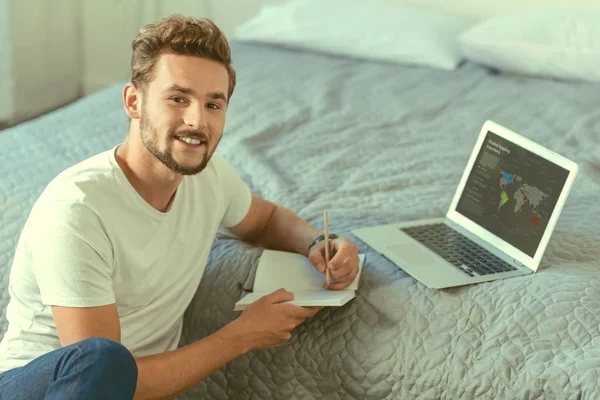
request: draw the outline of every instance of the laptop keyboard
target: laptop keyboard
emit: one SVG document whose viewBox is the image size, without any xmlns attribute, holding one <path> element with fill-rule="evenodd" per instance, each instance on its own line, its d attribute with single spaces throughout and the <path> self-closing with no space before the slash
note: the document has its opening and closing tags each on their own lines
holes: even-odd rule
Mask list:
<svg viewBox="0 0 600 400">
<path fill-rule="evenodd" d="M 498 257 L 460 233 L 451 228 L 445 224 L 441 223 L 400 229 L 427 247 L 470 276 L 475 276 L 475 274 L 484 275 L 516 270 L 516 268 Z"/>
</svg>

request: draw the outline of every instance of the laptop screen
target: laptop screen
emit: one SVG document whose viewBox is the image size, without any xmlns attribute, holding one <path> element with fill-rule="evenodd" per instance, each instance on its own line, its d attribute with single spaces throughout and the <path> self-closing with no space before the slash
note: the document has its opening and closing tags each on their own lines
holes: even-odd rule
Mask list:
<svg viewBox="0 0 600 400">
<path fill-rule="evenodd" d="M 567 178 L 569 171 L 499 136 L 488 131 L 465 185 L 463 192 L 457 204 L 456 211 L 531 257 L 535 254 Z"/>
</svg>

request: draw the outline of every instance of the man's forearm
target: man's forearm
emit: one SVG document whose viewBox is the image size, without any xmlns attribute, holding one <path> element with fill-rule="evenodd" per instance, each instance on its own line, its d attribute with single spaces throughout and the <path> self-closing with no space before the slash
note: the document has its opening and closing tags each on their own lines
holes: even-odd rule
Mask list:
<svg viewBox="0 0 600 400">
<path fill-rule="evenodd" d="M 208 337 L 185 347 L 165 353 L 138 358 L 136 360 L 138 368 L 138 377 L 135 400 L 158 399 L 171 399 L 188 390 L 230 361 L 250 350 L 244 347 L 241 342 L 235 339 L 236 335 L 234 322 Z"/>
<path fill-rule="evenodd" d="M 265 248 L 298 253 L 304 255 L 308 255 L 308 247 L 316 237 L 322 234 L 322 232 L 304 221 L 290 210 L 280 206 L 276 206 L 270 216 L 265 227 L 257 239 L 255 244 Z"/>
</svg>

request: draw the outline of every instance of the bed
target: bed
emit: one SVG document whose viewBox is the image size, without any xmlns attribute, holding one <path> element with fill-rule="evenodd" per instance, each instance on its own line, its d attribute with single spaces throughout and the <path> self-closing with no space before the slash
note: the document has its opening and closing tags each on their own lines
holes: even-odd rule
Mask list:
<svg viewBox="0 0 600 400">
<path fill-rule="evenodd" d="M 256 194 L 289 208 L 320 228 L 324 209 L 329 210 L 330 231 L 352 238 L 367 257 L 356 298 L 341 308 L 327 308 L 296 329 L 291 340 L 277 349 L 252 352 L 232 361 L 184 395 L 180 399 L 497 399 L 588 399 L 600 397 L 600 174 L 598 84 L 504 74 L 473 62 L 465 62 L 453 71 L 357 59 L 258 43 L 233 42 L 234 63 L 238 73 L 238 85 L 231 102 L 224 137 L 218 150 L 236 169 Z M 581 170 L 536 275 L 444 290 L 428 289 L 350 234 L 356 227 L 444 216 L 483 121 L 492 119 L 578 162 Z M 8 301 L 7 285 L 14 249 L 29 210 L 47 183 L 63 169 L 122 141 L 128 128 L 118 84 L 45 116 L 0 132 L 0 307 L 4 310 Z M 239 316 L 232 306 L 244 294 L 239 286 L 251 287 L 255 269 L 262 250 L 231 238 L 217 237 L 203 279 L 186 313 L 181 346 L 203 338 Z M 2 316 L 0 331 L 6 330 L 6 319 Z"/>
</svg>

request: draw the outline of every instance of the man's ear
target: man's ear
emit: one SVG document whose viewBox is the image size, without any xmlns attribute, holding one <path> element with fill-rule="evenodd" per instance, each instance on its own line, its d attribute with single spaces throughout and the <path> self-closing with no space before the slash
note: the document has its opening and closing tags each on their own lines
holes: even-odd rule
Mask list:
<svg viewBox="0 0 600 400">
<path fill-rule="evenodd" d="M 131 119 L 140 119 L 141 93 L 131 82 L 125 85 L 123 92 L 123 102 L 125 110 L 128 115 Z"/>
</svg>

